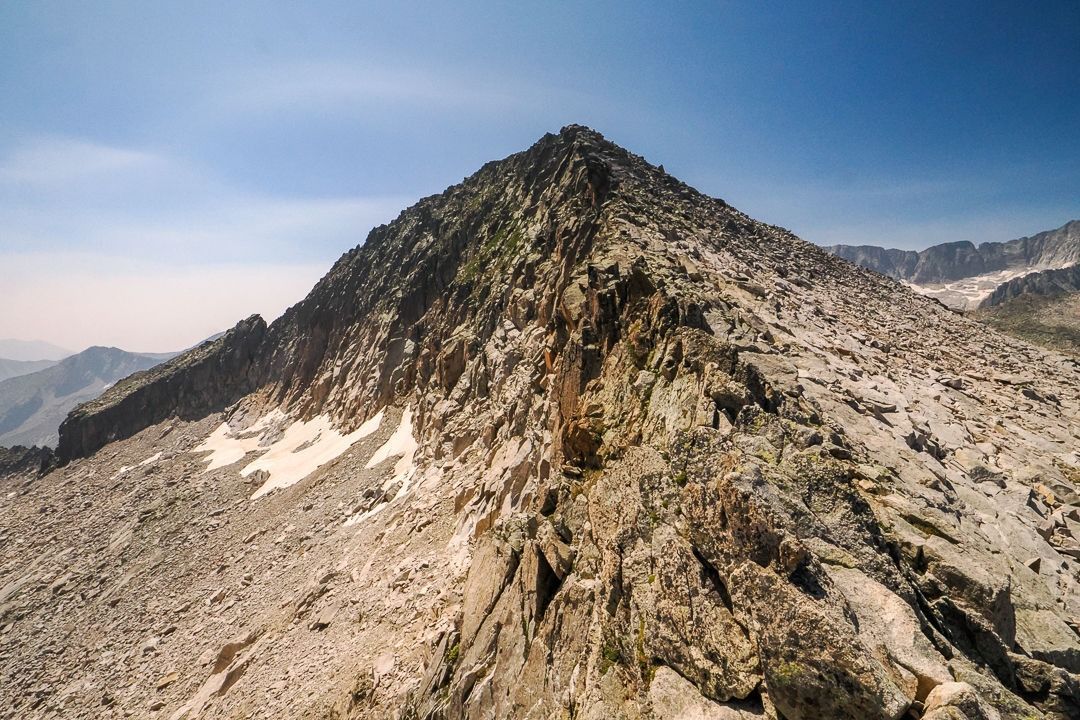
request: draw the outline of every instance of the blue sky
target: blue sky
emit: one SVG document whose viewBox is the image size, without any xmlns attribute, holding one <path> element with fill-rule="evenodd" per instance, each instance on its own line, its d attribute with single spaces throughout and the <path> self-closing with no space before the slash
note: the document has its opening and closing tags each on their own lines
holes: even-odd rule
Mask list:
<svg viewBox="0 0 1080 720">
<path fill-rule="evenodd" d="M 587 123 L 702 190 L 817 243 L 867 243 L 913 248 L 950 240 L 1004 240 L 1058 226 L 1080 215 L 1080 5 L 1076 2 L 721 2 L 500 3 L 38 2 L 0 4 L 0 263 L 7 287 L 0 299 L 0 335 L 49 340 L 76 349 L 94 343 L 161 351 L 189 344 L 254 311 L 271 317 L 300 298 L 337 256 L 410 203 L 570 122 Z"/>
</svg>

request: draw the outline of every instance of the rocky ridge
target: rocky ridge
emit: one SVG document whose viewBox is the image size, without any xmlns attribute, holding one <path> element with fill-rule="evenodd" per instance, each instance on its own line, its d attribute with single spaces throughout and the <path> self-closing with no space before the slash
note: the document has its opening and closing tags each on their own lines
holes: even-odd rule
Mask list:
<svg viewBox="0 0 1080 720">
<path fill-rule="evenodd" d="M 201 344 L 163 363 L 151 362 L 145 370 L 127 374 L 99 395 L 76 407 L 65 417 L 58 430 L 57 456 L 62 461 L 89 455 L 113 441 L 128 437 L 144 428 L 172 418 L 197 419 L 221 410 L 253 391 L 258 386 L 251 370 L 253 350 L 265 331 L 266 323 L 260 316 L 252 316 L 242 321 L 221 337 Z"/>
<path fill-rule="evenodd" d="M 0 693 L 8 717 L 587 718 L 1067 718 L 1080 712 L 1080 494 L 1080 370 L 1075 360 L 1016 341 L 703 195 L 584 127 L 572 126 L 414 206 L 339 261 L 306 299 L 268 327 L 251 318 L 225 337 L 127 383 L 69 417 L 60 433 L 63 466 L 44 476 L 12 471 L 0 481 L 9 502 L 0 509 Z"/>
</svg>

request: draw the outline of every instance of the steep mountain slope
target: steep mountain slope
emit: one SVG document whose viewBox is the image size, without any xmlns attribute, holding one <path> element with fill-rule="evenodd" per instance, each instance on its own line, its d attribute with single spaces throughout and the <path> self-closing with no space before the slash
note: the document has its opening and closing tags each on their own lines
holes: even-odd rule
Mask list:
<svg viewBox="0 0 1080 720">
<path fill-rule="evenodd" d="M 858 268 L 697 192 L 583 127 L 569 127 L 417 204 L 338 261 L 307 298 L 269 326 L 251 317 L 220 339 L 118 386 L 68 418 L 61 431 L 61 467 L 40 478 L 14 472 L 0 482 L 10 500 L 0 508 L 0 695 L 9 717 L 482 718 L 1066 718 L 1079 712 L 1080 523 L 1080 372 L 1075 361 L 997 334 L 882 276 Z"/>
<path fill-rule="evenodd" d="M 0 358 L 0 381 L 13 377 L 33 373 L 55 365 L 57 361 L 47 360 L 23 361 Z"/>
<path fill-rule="evenodd" d="M 51 363 L 45 369 L 0 381 L 0 446 L 33 445 L 55 447 L 58 439 L 58 428 L 69 412 L 80 403 L 94 398 L 113 383 L 132 373 L 160 363 L 160 357 L 130 353 L 114 348 L 92 347 L 56 363 Z"/>
<path fill-rule="evenodd" d="M 926 294 L 936 297 L 948 305 L 962 309 L 976 307 L 1000 285 L 1036 271 L 1063 268 L 1080 263 L 1080 221 L 1074 219 L 1057 229 L 1005 242 L 988 242 L 976 246 L 968 241 L 940 244 L 919 252 L 888 249 L 871 246 L 836 245 L 825 249 L 850 261 L 894 278 L 907 281 Z"/>
</svg>

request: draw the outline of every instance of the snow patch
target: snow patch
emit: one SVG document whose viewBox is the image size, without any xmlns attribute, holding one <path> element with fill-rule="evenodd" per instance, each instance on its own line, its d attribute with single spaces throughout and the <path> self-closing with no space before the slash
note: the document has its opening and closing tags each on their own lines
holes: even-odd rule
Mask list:
<svg viewBox="0 0 1080 720">
<path fill-rule="evenodd" d="M 208 465 L 205 472 L 228 466 L 239 461 L 252 452 L 264 453 L 240 470 L 241 477 L 246 477 L 257 471 L 266 471 L 269 477 L 250 498 L 254 500 L 274 490 L 291 486 L 321 466 L 341 455 L 355 442 L 373 433 L 379 428 L 383 415 L 382 411 L 351 433 L 344 435 L 336 430 L 329 415 L 320 415 L 306 421 L 298 420 L 289 425 L 274 443 L 265 445 L 270 436 L 288 417 L 282 410 L 275 409 L 257 420 L 254 424 L 243 430 L 233 431 L 228 423 L 223 423 L 192 451 L 210 453 L 204 460 Z"/>
<path fill-rule="evenodd" d="M 259 419 L 252 425 L 246 429 L 239 432 L 238 435 L 249 435 L 262 432 L 277 425 L 288 417 L 282 410 L 275 408 Z"/>
<path fill-rule="evenodd" d="M 191 451 L 196 453 L 207 452 L 211 454 L 203 460 L 209 464 L 204 473 L 209 472 L 219 468 L 228 466 L 240 460 L 250 452 L 259 449 L 260 440 L 259 436 L 249 437 L 240 437 L 251 431 L 234 434 L 227 423 L 223 422 L 218 428 L 199 445 Z"/>
<path fill-rule="evenodd" d="M 135 466 L 128 466 L 124 465 L 119 468 L 117 472 L 113 474 L 110 478 L 110 480 L 114 480 L 118 478 L 125 473 L 131 470 Z"/>
<path fill-rule="evenodd" d="M 275 490 L 288 487 L 300 481 L 319 467 L 343 454 L 352 444 L 376 431 L 381 423 L 383 412 L 376 415 L 351 433 L 343 435 L 335 429 L 329 416 L 321 415 L 306 421 L 298 420 L 286 428 L 282 437 L 270 446 L 264 454 L 243 468 L 240 474 L 245 477 L 259 470 L 266 471 L 270 477 L 251 497 L 252 501 Z"/>
<path fill-rule="evenodd" d="M 384 488 L 388 488 L 399 481 L 403 484 L 394 499 L 400 497 L 408 490 L 411 479 L 415 469 L 414 456 L 418 445 L 413 436 L 412 427 L 412 412 L 410 407 L 406 407 L 402 415 L 399 425 L 393 434 L 375 453 L 369 460 L 365 467 L 371 469 L 390 457 L 401 456 L 394 467 L 393 476 L 384 484 Z"/>
<path fill-rule="evenodd" d="M 1014 279 L 1047 269 L 1054 269 L 1056 266 L 1033 266 L 995 271 L 949 282 L 919 285 L 906 281 L 901 281 L 917 293 L 935 298 L 950 307 L 961 310 L 977 308 L 981 302 L 1002 284 Z"/>
<path fill-rule="evenodd" d="M 163 452 L 159 452 L 147 458 L 139 463 L 140 466 L 145 466 L 153 463 L 157 461 L 161 458 Z"/>
<path fill-rule="evenodd" d="M 415 470 L 415 455 L 418 445 L 413 436 L 412 425 L 412 410 L 407 406 L 402 415 L 400 423 L 391 436 L 373 455 L 365 465 L 368 470 L 393 457 L 400 456 L 394 466 L 392 476 L 383 483 L 382 488 L 387 490 L 400 482 L 400 486 L 394 497 L 387 501 L 382 502 L 370 509 L 346 519 L 345 525 L 350 527 L 376 515 L 409 491 Z"/>
</svg>

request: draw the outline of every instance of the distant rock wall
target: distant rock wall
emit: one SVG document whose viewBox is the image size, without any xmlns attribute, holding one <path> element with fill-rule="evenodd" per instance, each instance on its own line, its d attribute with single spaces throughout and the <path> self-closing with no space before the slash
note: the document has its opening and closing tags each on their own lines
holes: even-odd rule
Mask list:
<svg viewBox="0 0 1080 720">
<path fill-rule="evenodd" d="M 854 246 L 844 245 L 835 245 L 826 248 L 827 251 L 853 263 L 896 279 L 905 279 L 911 276 L 919 260 L 919 253 L 915 251 L 907 251 L 867 245 Z"/>
<path fill-rule="evenodd" d="M 1030 267 L 1034 270 L 1062 267 L 1080 262 L 1080 220 L 1073 220 L 1056 229 L 1005 242 L 990 242 L 977 245 L 967 241 L 962 241 L 939 244 L 917 252 L 866 246 L 833 245 L 825 249 L 831 253 L 862 266 L 894 278 L 921 284 L 943 283 L 1002 270 Z"/>
</svg>

